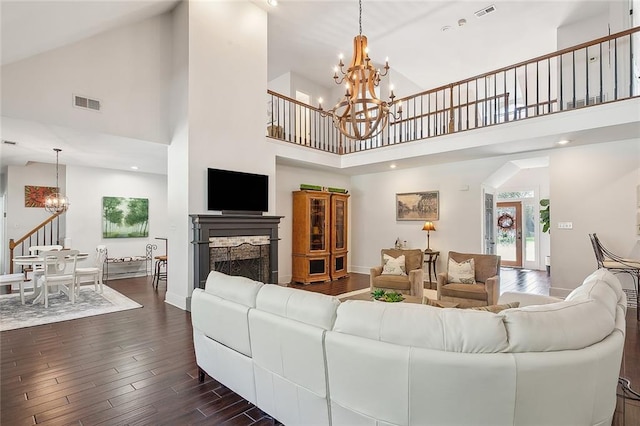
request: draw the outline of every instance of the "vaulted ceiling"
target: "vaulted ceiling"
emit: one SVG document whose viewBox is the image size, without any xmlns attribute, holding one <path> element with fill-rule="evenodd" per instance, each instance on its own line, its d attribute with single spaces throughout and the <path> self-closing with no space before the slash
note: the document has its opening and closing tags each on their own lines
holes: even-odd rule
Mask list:
<svg viewBox="0 0 640 426">
<path fill-rule="evenodd" d="M 420 87 L 427 89 L 556 50 L 556 28 L 596 15 L 609 13 L 609 1 L 578 0 L 564 1 L 380 1 L 368 0 L 363 2 L 362 31 L 368 36 L 372 59 L 382 62 L 388 56 L 392 68 Z M 174 0 L 127 1 L 1 1 L 2 65 L 8 64 L 53 49 L 67 45 L 108 30 L 170 11 L 178 2 Z M 268 78 L 272 79 L 290 70 L 322 85 L 332 87 L 332 68 L 340 52 L 349 58 L 353 38 L 358 32 L 358 4 L 357 0 L 341 1 L 282 1 L 276 8 L 268 6 L 265 0 L 253 0 L 255 4 L 268 11 Z M 52 141 L 36 135 L 28 153 L 15 157 L 17 162 L 32 161 L 53 162 Z M 123 140 L 114 145 L 121 150 L 111 153 L 95 148 L 100 154 L 97 164 L 113 164 L 115 168 L 129 169 L 130 164 L 122 162 L 123 150 L 132 143 Z M 164 146 L 146 147 L 154 152 L 149 161 L 162 161 Z M 62 157 L 66 164 L 94 165 L 90 159 Z M 495 11 L 479 18 L 473 13 L 495 4 Z M 84 139 L 83 135 L 71 131 L 67 140 Z M 157 168 L 143 168 L 141 170 L 159 172 Z M 467 20 L 464 25 L 457 24 L 461 20 Z M 24 132 L 34 131 L 25 127 Z"/>
</svg>

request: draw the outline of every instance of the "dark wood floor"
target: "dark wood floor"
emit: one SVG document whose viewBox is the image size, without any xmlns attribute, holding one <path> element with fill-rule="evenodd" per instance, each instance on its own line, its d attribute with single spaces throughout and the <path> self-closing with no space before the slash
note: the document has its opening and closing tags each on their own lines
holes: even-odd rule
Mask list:
<svg viewBox="0 0 640 426">
<path fill-rule="evenodd" d="M 40 424 L 61 425 L 182 425 L 186 424 L 235 425 L 270 425 L 278 424 L 252 405 L 210 378 L 202 384 L 198 383 L 194 356 L 189 313 L 164 303 L 164 284 L 155 292 L 147 278 L 109 281 L 110 286 L 142 304 L 144 308 L 0 333 L 0 424 L 4 426 Z M 630 379 L 634 388 L 640 383 L 640 342 L 634 310 L 630 310 L 627 319 L 627 335 L 622 375 Z M 547 275 L 539 272 L 526 273 L 516 270 L 504 270 L 502 276 L 503 288 L 510 289 L 548 289 Z M 349 278 L 333 282 L 298 287 L 334 295 L 368 287 L 368 275 L 352 274 Z M 626 404 L 619 401 L 615 425 L 640 425 L 640 404 L 627 400 Z"/>
</svg>

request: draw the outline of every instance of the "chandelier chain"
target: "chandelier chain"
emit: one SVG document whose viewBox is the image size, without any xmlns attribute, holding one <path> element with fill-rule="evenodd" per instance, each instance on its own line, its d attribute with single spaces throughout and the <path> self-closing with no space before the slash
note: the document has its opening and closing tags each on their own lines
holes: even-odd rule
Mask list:
<svg viewBox="0 0 640 426">
<path fill-rule="evenodd" d="M 58 176 L 59 178 L 58 171 L 58 165 L 59 159 L 58 161 L 59 153 L 60 149 L 55 149 L 56 153 L 56 192 L 59 192 L 59 181 Z"/>
<path fill-rule="evenodd" d="M 362 0 L 359 0 L 359 35 L 362 36 Z"/>
</svg>

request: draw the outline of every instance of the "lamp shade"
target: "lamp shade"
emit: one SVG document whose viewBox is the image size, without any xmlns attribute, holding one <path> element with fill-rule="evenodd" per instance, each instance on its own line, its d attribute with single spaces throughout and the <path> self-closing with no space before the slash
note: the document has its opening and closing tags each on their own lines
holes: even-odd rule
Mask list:
<svg viewBox="0 0 640 426">
<path fill-rule="evenodd" d="M 428 221 L 426 222 L 425 222 L 423 227 L 422 230 L 425 231 L 435 231 L 436 229 L 433 223 L 434 222 Z"/>
</svg>

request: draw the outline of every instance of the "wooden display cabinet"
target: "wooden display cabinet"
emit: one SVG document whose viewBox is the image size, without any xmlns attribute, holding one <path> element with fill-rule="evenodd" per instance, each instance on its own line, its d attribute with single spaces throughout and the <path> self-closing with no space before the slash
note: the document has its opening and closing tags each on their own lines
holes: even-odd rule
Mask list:
<svg viewBox="0 0 640 426">
<path fill-rule="evenodd" d="M 347 269 L 347 262 L 348 214 L 348 194 L 332 193 L 330 197 L 331 201 L 331 216 L 330 220 L 331 224 L 330 259 L 331 263 L 330 268 L 330 275 L 332 280 L 339 279 L 348 276 Z"/>
<path fill-rule="evenodd" d="M 293 191 L 292 246 L 292 281 L 307 284 L 313 282 L 330 281 L 330 223 L 331 201 L 329 192 L 313 191 Z"/>
</svg>

